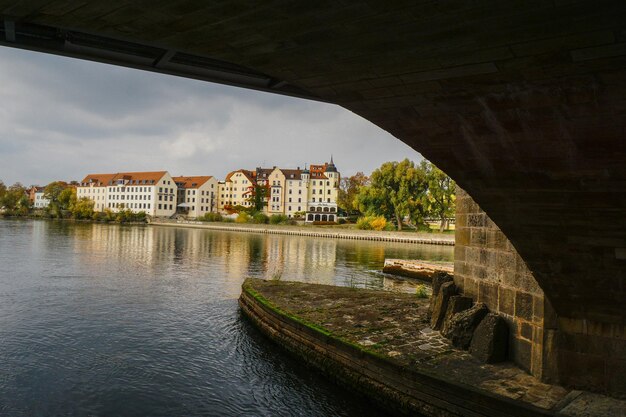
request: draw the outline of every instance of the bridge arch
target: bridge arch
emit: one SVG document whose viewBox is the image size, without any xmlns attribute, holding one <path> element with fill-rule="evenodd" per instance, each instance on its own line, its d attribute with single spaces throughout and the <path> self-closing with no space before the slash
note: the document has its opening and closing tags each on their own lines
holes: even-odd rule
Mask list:
<svg viewBox="0 0 626 417">
<path fill-rule="evenodd" d="M 287 0 L 251 7 L 244 12 L 234 7 L 207 6 L 204 2 L 129 3 L 124 6 L 107 6 L 94 1 L 75 9 L 0 0 L 0 44 L 59 54 L 335 103 L 373 122 L 417 150 L 452 176 L 469 195 L 464 206 L 483 212 L 467 213 L 469 236 L 461 236 L 459 247 L 489 246 L 489 232 L 503 231 L 513 256 L 493 259 L 493 271 L 528 270 L 557 316 L 553 343 L 560 362 L 579 361 L 587 376 L 573 375 L 564 367 L 552 373 L 567 384 L 626 393 L 619 375 L 626 371 L 626 160 L 625 119 L 626 54 L 622 30 L 626 4 L 616 1 L 601 8 L 591 0 L 571 4 L 550 2 L 418 4 L 400 2 L 391 10 L 370 4 L 335 4 L 298 10 Z M 607 357 L 602 347 L 615 346 Z M 470 275 L 479 279 L 482 273 L 479 268 Z M 151 14 L 137 13 L 149 7 Z"/>
</svg>

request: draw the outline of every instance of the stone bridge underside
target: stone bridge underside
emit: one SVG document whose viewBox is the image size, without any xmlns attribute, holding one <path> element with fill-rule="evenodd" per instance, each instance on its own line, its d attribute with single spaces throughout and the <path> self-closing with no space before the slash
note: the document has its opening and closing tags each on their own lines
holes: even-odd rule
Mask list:
<svg viewBox="0 0 626 417">
<path fill-rule="evenodd" d="M 0 44 L 61 54 L 337 103 L 365 118 L 399 138 L 450 174 L 472 197 L 509 238 L 533 274 L 559 316 L 610 327 L 611 336 L 623 340 L 626 308 L 626 2 L 547 0 L 500 1 L 316 2 L 267 1 L 253 7 L 246 1 L 53 1 L 43 0 L 16 2 L 0 0 Z"/>
</svg>

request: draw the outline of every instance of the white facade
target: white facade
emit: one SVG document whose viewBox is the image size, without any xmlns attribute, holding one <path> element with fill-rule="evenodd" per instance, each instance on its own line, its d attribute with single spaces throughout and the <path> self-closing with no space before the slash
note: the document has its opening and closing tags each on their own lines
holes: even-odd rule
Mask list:
<svg viewBox="0 0 626 417">
<path fill-rule="evenodd" d="M 48 207 L 50 200 L 45 198 L 44 197 L 44 192 L 43 190 L 39 190 L 34 192 L 34 198 L 33 207 L 37 209 L 42 209 Z"/>
<path fill-rule="evenodd" d="M 198 218 L 208 213 L 217 211 L 218 195 L 219 190 L 217 179 L 211 176 L 197 176 L 193 177 L 173 177 L 178 187 L 177 211 L 191 218 Z"/>
<path fill-rule="evenodd" d="M 94 211 L 110 210 L 116 212 L 127 209 L 135 213 L 144 212 L 150 216 L 161 217 L 169 217 L 176 213 L 176 201 L 177 187 L 171 176 L 165 171 L 157 172 L 142 172 L 107 174 L 89 174 L 77 188 L 77 198 L 87 198 L 94 201 Z"/>
</svg>

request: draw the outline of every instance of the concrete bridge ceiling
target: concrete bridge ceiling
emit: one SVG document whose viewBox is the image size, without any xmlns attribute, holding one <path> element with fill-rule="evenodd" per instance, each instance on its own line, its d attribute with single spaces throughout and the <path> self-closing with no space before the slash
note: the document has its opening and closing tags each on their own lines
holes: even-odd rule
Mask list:
<svg viewBox="0 0 626 417">
<path fill-rule="evenodd" d="M 31 1 L 16 2 L 0 0 L 2 44 L 102 61 L 336 103 L 360 115 L 396 136 L 444 169 L 465 188 L 514 243 L 560 315 L 624 324 L 625 319 L 626 281 L 626 2 L 547 0 L 500 1 L 312 2 L 267 1 L 253 6 L 243 1 Z"/>
</svg>

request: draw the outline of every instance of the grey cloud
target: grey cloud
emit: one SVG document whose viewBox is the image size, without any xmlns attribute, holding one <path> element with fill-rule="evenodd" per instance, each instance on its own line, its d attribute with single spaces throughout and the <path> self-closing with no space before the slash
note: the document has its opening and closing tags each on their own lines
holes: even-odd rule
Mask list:
<svg viewBox="0 0 626 417">
<path fill-rule="evenodd" d="M 259 165 L 294 167 L 328 160 L 332 153 L 344 176 L 359 171 L 370 172 L 383 162 L 407 157 L 417 160 L 421 158 L 418 153 L 375 126 L 350 112 L 337 106 L 106 65 L 4 48 L 0 48 L 0 157 L 0 178 L 6 182 L 46 183 L 56 179 L 79 179 L 89 172 L 165 169 L 176 175 L 208 174 L 223 178 L 228 171 L 241 167 L 253 168 Z"/>
</svg>

